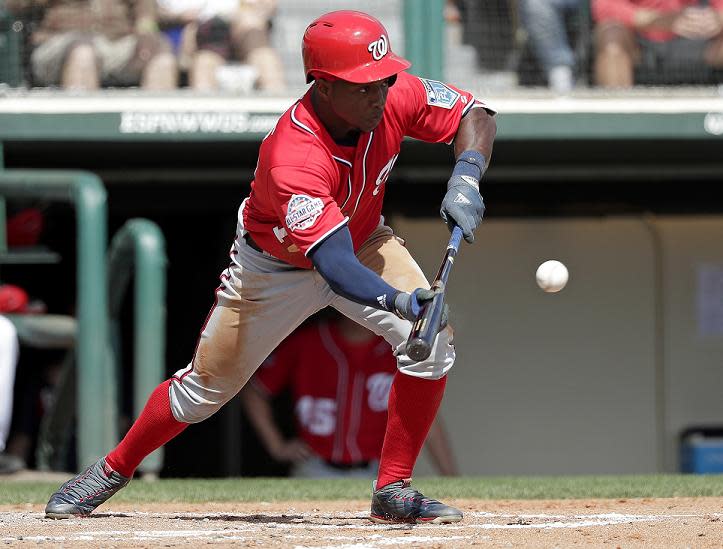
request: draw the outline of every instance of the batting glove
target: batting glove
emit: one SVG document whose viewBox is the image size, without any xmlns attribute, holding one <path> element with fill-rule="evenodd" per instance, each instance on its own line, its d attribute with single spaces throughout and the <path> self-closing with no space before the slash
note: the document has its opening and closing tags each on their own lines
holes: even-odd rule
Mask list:
<svg viewBox="0 0 723 549">
<path fill-rule="evenodd" d="M 467 176 L 452 175 L 448 183 L 448 190 L 441 204 L 440 214 L 451 231 L 456 224 L 463 230 L 464 239 L 471 244 L 474 240 L 474 232 L 481 222 L 485 209 L 483 200 L 478 190 L 478 182 Z M 477 183 L 476 187 L 471 181 Z"/>
<path fill-rule="evenodd" d="M 418 288 L 411 293 L 401 292 L 395 297 L 394 304 L 395 313 L 401 318 L 414 322 L 416 321 L 421 313 L 424 304 L 432 300 L 437 292 L 430 289 Z M 449 308 L 445 302 L 440 329 L 441 330 L 448 324 Z"/>
</svg>

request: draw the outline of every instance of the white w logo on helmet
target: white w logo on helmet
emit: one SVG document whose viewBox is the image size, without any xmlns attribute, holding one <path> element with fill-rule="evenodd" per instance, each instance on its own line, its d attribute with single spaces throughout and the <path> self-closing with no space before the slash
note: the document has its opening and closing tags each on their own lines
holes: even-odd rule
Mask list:
<svg viewBox="0 0 723 549">
<path fill-rule="evenodd" d="M 388 52 L 388 41 L 386 36 L 382 35 L 379 39 L 370 43 L 367 50 L 371 53 L 374 60 L 377 61 L 381 60 Z"/>
</svg>

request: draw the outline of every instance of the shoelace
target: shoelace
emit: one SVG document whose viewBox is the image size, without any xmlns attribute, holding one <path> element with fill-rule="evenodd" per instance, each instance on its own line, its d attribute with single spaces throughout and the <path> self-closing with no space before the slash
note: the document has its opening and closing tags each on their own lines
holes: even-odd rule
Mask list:
<svg viewBox="0 0 723 549">
<path fill-rule="evenodd" d="M 440 502 L 426 497 L 421 493 L 410 486 L 406 486 L 401 488 L 395 488 L 388 490 L 391 492 L 390 496 L 396 499 L 402 499 L 406 501 L 417 501 L 421 504 L 422 503 L 431 504 Z"/>
<path fill-rule="evenodd" d="M 96 495 L 113 487 L 113 483 L 102 475 L 102 473 L 94 473 L 93 469 L 89 469 L 84 475 L 70 482 L 62 491 L 66 494 L 78 499 L 80 501 L 84 501 Z"/>
</svg>

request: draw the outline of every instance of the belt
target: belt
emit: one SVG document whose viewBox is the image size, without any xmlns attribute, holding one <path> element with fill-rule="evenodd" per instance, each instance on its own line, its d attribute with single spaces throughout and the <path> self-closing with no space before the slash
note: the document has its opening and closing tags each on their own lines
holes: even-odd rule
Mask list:
<svg viewBox="0 0 723 549">
<path fill-rule="evenodd" d="M 259 246 L 256 243 L 248 232 L 244 235 L 244 238 L 248 246 L 255 250 L 259 252 L 264 253 L 263 249 Z"/>
<path fill-rule="evenodd" d="M 361 469 L 369 467 L 370 462 L 366 461 L 350 463 L 344 463 L 329 461 L 328 460 L 324 462 L 332 468 L 340 470 L 344 470 Z"/>
</svg>

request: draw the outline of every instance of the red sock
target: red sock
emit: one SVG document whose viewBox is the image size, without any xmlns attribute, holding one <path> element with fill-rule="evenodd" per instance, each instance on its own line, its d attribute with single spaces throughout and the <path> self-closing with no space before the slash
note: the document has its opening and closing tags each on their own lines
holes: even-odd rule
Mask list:
<svg viewBox="0 0 723 549">
<path fill-rule="evenodd" d="M 106 461 L 110 467 L 125 477 L 131 477 L 135 470 L 145 457 L 182 432 L 190 424 L 177 421 L 174 417 L 170 408 L 169 387 L 172 380 L 166 380 L 157 387 L 150 396 L 142 412 L 118 446 L 106 456 Z"/>
<path fill-rule="evenodd" d="M 443 396 L 446 384 L 446 376 L 438 380 L 428 380 L 407 375 L 397 371 L 391 387 L 388 405 L 388 418 L 377 480 L 377 489 L 398 480 L 411 478 L 415 463 L 428 434 Z"/>
</svg>

